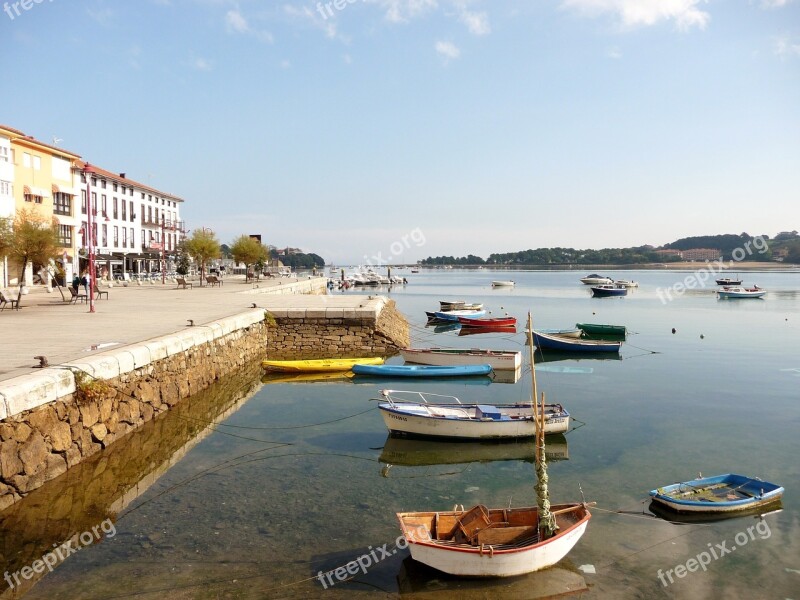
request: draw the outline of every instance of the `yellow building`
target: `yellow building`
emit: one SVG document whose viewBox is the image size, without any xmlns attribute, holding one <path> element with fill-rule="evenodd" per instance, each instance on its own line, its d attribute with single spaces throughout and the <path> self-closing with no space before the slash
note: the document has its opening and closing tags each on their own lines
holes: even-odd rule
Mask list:
<svg viewBox="0 0 800 600">
<path fill-rule="evenodd" d="M 68 282 L 78 265 L 77 244 L 77 227 L 79 223 L 76 212 L 76 197 L 80 195 L 74 184 L 72 166 L 74 161 L 80 159 L 79 155 L 56 146 L 42 142 L 15 129 L 0 124 L 0 146 L 6 144 L 10 151 L 3 171 L 0 175 L 6 179 L 10 178 L 10 188 L 14 212 L 25 210 L 36 213 L 48 219 L 55 217 L 59 223 L 61 244 L 64 252 L 55 265 Z M 8 264 L 1 283 L 12 286 L 19 283 L 19 265 Z M 29 286 L 33 280 L 33 275 L 43 265 L 31 265 L 23 277 Z M 6 214 L 0 216 L 14 216 Z"/>
</svg>

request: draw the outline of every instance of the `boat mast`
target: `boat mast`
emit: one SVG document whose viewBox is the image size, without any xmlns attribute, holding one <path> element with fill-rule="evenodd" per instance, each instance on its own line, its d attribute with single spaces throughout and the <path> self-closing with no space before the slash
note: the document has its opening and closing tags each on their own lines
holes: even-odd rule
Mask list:
<svg viewBox="0 0 800 600">
<path fill-rule="evenodd" d="M 539 406 L 538 393 L 535 368 L 533 338 L 532 316 L 529 311 L 527 322 L 527 330 L 532 379 L 532 390 L 531 403 L 534 413 L 536 435 L 535 440 L 535 459 L 537 482 L 535 487 L 538 507 L 540 540 L 547 539 L 553 535 L 558 528 L 555 518 L 550 509 L 547 467 L 546 463 L 544 426 L 545 420 L 545 400 L 543 392 L 541 400 L 541 410 Z"/>
</svg>

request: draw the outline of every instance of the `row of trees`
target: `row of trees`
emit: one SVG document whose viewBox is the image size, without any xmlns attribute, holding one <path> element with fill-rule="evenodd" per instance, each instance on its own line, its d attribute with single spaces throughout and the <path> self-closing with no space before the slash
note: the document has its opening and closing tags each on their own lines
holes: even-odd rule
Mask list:
<svg viewBox="0 0 800 600">
<path fill-rule="evenodd" d="M 509 253 L 493 253 L 485 260 L 478 256 L 454 257 L 450 256 L 430 257 L 420 262 L 424 265 L 555 265 L 580 264 L 639 264 L 657 262 L 678 261 L 678 257 L 665 257 L 655 253 L 653 247 L 620 248 L 622 249 L 580 250 L 559 247 L 532 249 Z"/>
<path fill-rule="evenodd" d="M 744 232 L 738 235 L 734 234 L 728 234 L 708 236 L 698 236 L 682 238 L 664 246 L 665 249 L 686 250 L 698 248 L 715 249 L 719 250 L 723 259 L 728 260 L 732 259 L 734 250 L 747 247 L 748 241 L 752 244 L 754 237 Z M 758 261 L 771 259 L 771 254 L 768 249 L 764 252 L 760 252 L 748 253 L 742 260 Z M 769 240 L 769 236 L 763 235 L 761 237 L 765 241 Z"/>
<path fill-rule="evenodd" d="M 183 241 L 180 247 L 177 268 L 178 273 L 184 275 L 188 273 L 190 258 L 199 264 L 201 282 L 205 277 L 206 267 L 210 261 L 220 258 L 222 254 L 222 248 L 213 231 L 206 228 L 195 230 L 190 237 Z M 252 270 L 257 274 L 261 272 L 269 260 L 270 256 L 268 248 L 257 240 L 246 235 L 242 235 L 235 240 L 232 245 L 225 247 L 226 254 L 237 262 L 245 264 L 246 268 L 247 278 Z"/>
</svg>

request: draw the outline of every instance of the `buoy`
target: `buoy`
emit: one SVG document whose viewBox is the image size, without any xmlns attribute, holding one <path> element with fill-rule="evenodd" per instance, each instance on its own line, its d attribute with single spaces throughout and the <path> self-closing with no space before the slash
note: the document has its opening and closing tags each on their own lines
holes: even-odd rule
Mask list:
<svg viewBox="0 0 800 600">
<path fill-rule="evenodd" d="M 672 328 L 672 334 L 675 334 L 676 332 L 676 328 Z"/>
<path fill-rule="evenodd" d="M 700 334 L 700 339 L 704 339 L 704 335 L 702 334 Z"/>
</svg>

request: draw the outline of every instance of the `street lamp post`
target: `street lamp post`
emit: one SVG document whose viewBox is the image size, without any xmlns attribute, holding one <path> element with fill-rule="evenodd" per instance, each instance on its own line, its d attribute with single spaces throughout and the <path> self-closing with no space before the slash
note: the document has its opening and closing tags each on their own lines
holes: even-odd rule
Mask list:
<svg viewBox="0 0 800 600">
<path fill-rule="evenodd" d="M 89 312 L 94 314 L 94 289 L 95 281 L 93 225 L 92 214 L 93 211 L 91 193 L 91 177 L 95 172 L 92 166 L 88 162 L 84 164 L 83 172 L 87 185 L 87 226 L 88 244 L 87 242 L 89 283 L 87 292 L 89 305 Z"/>
</svg>

